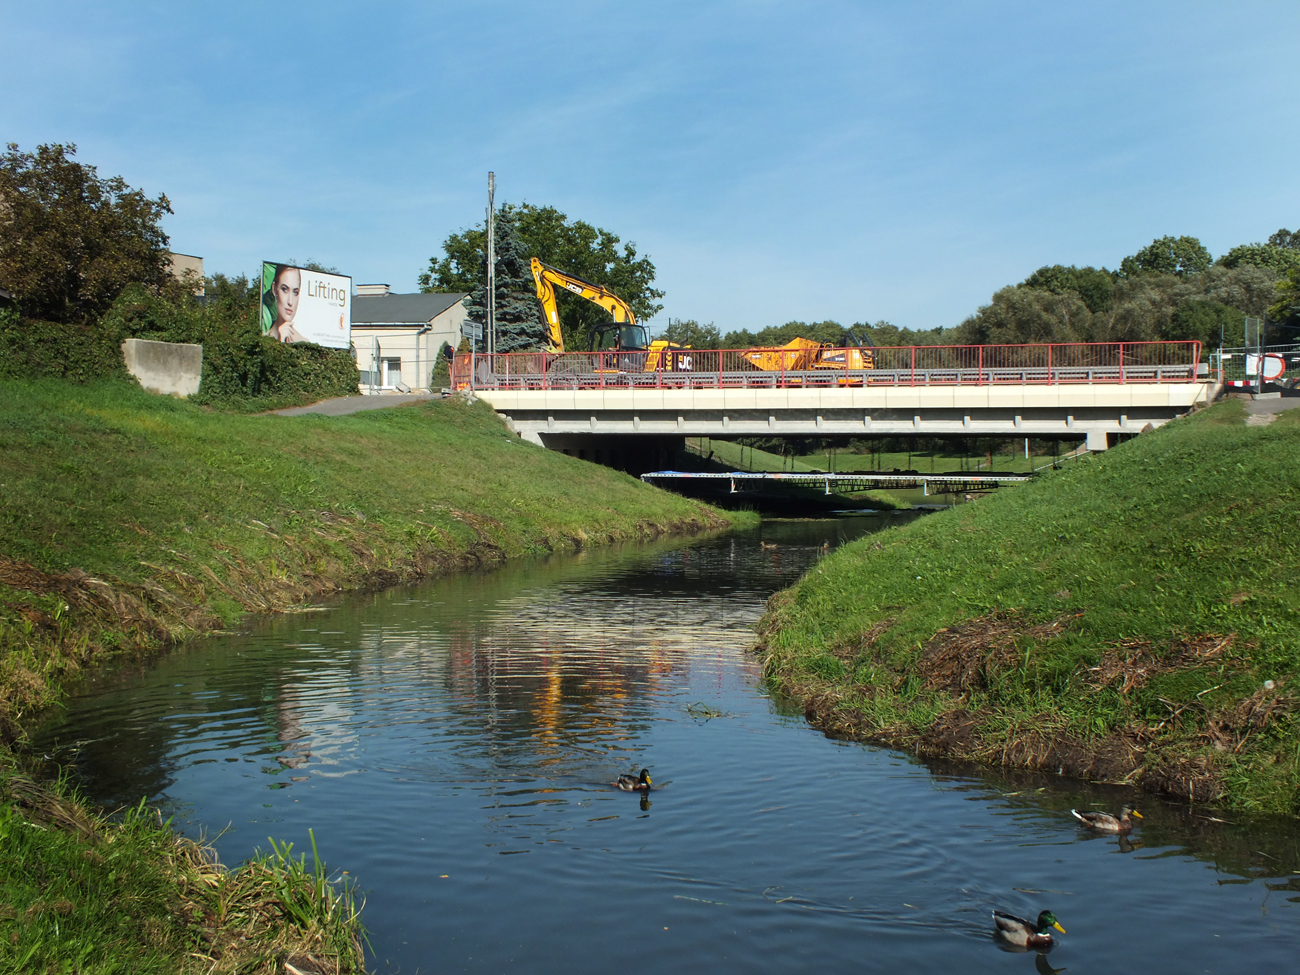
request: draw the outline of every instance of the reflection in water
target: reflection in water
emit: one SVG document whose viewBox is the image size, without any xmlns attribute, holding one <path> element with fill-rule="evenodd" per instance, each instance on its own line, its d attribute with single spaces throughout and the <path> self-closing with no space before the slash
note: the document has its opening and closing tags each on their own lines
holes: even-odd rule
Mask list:
<svg viewBox="0 0 1300 975">
<path fill-rule="evenodd" d="M 1117 845 L 1120 852 L 1126 854 L 1142 848 L 1143 844 L 1140 840 L 1135 840 L 1126 834 L 1119 834 L 1117 838 Z"/>
<path fill-rule="evenodd" d="M 636 943 L 638 970 L 671 972 L 702 966 L 718 972 L 1004 970 L 1014 962 L 987 944 L 990 910 L 1034 915 L 1048 903 L 1070 930 L 1053 953 L 1053 963 L 1080 971 L 1230 971 L 1288 963 L 1297 949 L 1298 839 L 1290 824 L 1214 822 L 1201 811 L 1143 798 L 1144 820 L 1131 836 L 1094 836 L 1077 829 L 1069 808 L 1118 808 L 1129 792 L 1037 774 L 1002 774 L 829 741 L 805 726 L 799 709 L 762 694 L 750 645 L 764 600 L 818 560 L 824 543 L 881 527 L 882 520 L 768 523 L 753 535 L 594 553 L 351 599 L 337 608 L 274 620 L 246 634 L 205 642 L 145 670 L 100 681 L 38 738 L 38 747 L 77 765 L 92 796 L 118 806 L 148 795 L 187 823 L 230 828 L 217 842 L 224 858 L 236 862 L 271 835 L 297 842 L 313 827 L 326 857 L 363 883 L 376 968 L 393 972 L 608 972 L 610 944 Z M 654 793 L 629 795 L 610 786 L 617 773 L 650 768 Z"/>
</svg>

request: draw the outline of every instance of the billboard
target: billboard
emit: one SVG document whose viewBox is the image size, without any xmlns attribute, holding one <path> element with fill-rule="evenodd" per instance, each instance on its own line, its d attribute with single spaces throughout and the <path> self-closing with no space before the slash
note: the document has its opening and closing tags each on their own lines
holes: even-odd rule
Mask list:
<svg viewBox="0 0 1300 975">
<path fill-rule="evenodd" d="M 262 266 L 261 300 L 262 332 L 283 342 L 309 342 L 333 348 L 349 348 L 351 319 L 351 278 L 283 264 L 264 262 Z"/>
</svg>

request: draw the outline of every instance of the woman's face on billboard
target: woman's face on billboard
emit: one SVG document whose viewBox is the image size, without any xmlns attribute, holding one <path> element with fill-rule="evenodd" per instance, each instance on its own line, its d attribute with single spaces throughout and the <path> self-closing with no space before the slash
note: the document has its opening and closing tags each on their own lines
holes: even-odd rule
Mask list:
<svg viewBox="0 0 1300 975">
<path fill-rule="evenodd" d="M 292 322 L 297 310 L 301 285 L 301 274 L 297 268 L 286 268 L 277 277 L 274 284 L 274 290 L 277 309 L 277 322 Z"/>
</svg>

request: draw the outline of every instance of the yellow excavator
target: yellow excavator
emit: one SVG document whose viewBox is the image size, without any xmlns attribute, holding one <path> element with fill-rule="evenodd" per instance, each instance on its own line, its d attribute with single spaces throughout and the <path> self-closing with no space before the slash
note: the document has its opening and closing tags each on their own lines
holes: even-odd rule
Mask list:
<svg viewBox="0 0 1300 975">
<path fill-rule="evenodd" d="M 533 257 L 530 262 L 538 299 L 541 303 L 548 329 L 548 354 L 563 355 L 565 350 L 557 306 L 555 289 L 557 285 L 604 308 L 613 315 L 613 321 L 598 325 L 593 336 L 592 351 L 638 354 L 634 356 L 621 355 L 616 359 L 623 371 L 682 371 L 690 370 L 689 356 L 679 356 L 666 354 L 688 348 L 662 339 L 650 341 L 646 327 L 637 323 L 635 314 L 629 305 L 607 288 L 550 266 Z M 636 370 L 628 369 L 628 365 L 636 365 Z"/>
<path fill-rule="evenodd" d="M 874 368 L 874 357 L 871 349 L 860 346 L 843 348 L 837 348 L 812 340 L 798 337 L 783 346 L 751 348 L 743 352 L 743 358 L 759 369 L 767 371 L 852 370 L 868 370 Z"/>
</svg>

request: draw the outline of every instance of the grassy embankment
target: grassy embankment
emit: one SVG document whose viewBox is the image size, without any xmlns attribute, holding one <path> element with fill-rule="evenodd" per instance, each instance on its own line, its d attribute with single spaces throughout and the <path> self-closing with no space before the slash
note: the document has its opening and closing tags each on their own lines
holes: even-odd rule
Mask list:
<svg viewBox="0 0 1300 975">
<path fill-rule="evenodd" d="M 764 622 L 765 671 L 776 686 L 803 699 L 809 718 L 832 733 L 947 756 L 1126 783 L 1185 798 L 1273 812 L 1300 814 L 1300 734 L 1296 722 L 1300 661 L 1300 410 L 1282 414 L 1270 427 L 1246 428 L 1241 404 L 1230 401 L 1018 488 L 861 540 L 831 555 L 791 589 L 774 597 Z"/>
<path fill-rule="evenodd" d="M 88 386 L 43 382 L 0 382 L 0 743 L 12 745 L 35 713 L 55 702 L 78 673 L 123 657 L 155 652 L 186 636 L 231 626 L 247 614 L 284 610 L 345 589 L 387 584 L 517 556 L 670 532 L 725 528 L 730 522 L 716 510 L 654 489 L 615 471 L 533 447 L 510 435 L 486 405 L 450 400 L 334 418 L 229 415 L 146 393 L 125 380 Z M 50 820 L 40 810 L 51 803 L 77 810 L 64 791 L 25 803 L 8 770 L 0 776 L 0 969 L 13 959 L 33 971 L 54 970 L 89 946 L 119 945 L 95 971 L 203 969 L 271 971 L 288 946 L 337 951 L 356 929 L 349 921 L 325 938 L 320 873 L 289 870 L 276 856 L 229 874 L 211 867 L 201 852 L 141 814 L 115 825 L 79 810 Z M 279 908 L 247 907 L 251 891 Z M 129 906 L 106 911 L 108 889 Z M 292 910 L 315 890 L 317 909 Z M 242 935 L 251 927 L 259 932 L 252 946 Z M 343 970 L 360 962 L 345 953 Z"/>
</svg>

